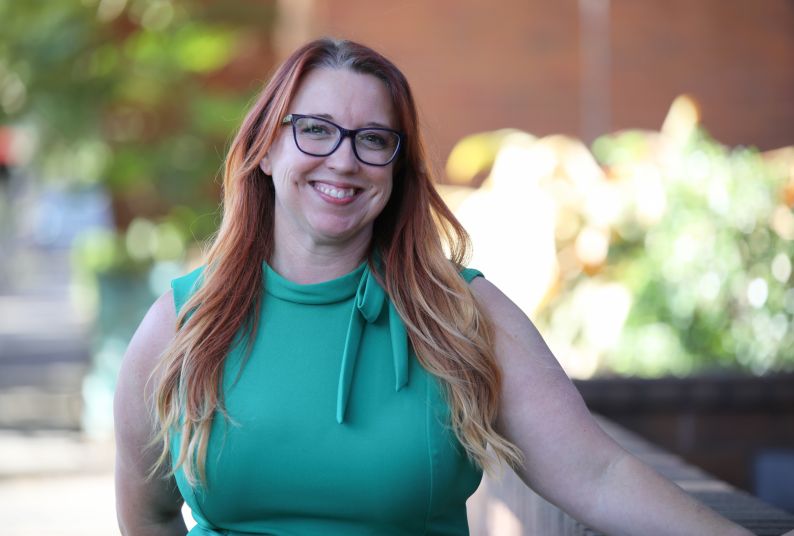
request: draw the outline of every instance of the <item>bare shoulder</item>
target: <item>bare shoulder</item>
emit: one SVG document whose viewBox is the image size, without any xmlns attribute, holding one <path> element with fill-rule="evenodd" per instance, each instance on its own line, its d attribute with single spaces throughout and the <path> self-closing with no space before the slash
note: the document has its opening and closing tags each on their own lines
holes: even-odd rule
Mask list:
<svg viewBox="0 0 794 536">
<path fill-rule="evenodd" d="M 506 300 L 507 298 L 496 286 L 484 277 L 476 277 L 468 284 L 477 297 L 478 301 L 487 306 L 501 300 Z"/>
<path fill-rule="evenodd" d="M 169 290 L 157 299 L 147 312 L 137 329 L 130 342 L 124 356 L 117 381 L 114 406 L 117 441 L 123 446 L 131 442 L 135 450 L 148 440 L 151 423 L 148 418 L 151 407 L 147 403 L 151 395 L 150 377 L 159 362 L 161 355 L 173 339 L 176 329 L 176 315 L 173 302 L 173 292 Z"/>
<path fill-rule="evenodd" d="M 159 297 L 150 308 L 144 317 L 131 340 L 124 359 L 125 363 L 134 368 L 152 369 L 158 360 L 160 355 L 172 340 L 176 331 L 176 315 L 174 304 L 173 290 L 169 290 Z"/>
<path fill-rule="evenodd" d="M 470 287 L 480 305 L 484 306 L 490 316 L 495 317 L 494 320 L 510 317 L 517 321 L 528 320 L 525 315 L 518 306 L 514 303 L 495 285 L 484 277 L 476 277 L 470 282 Z"/>
<path fill-rule="evenodd" d="M 493 283 L 482 277 L 471 280 L 470 287 L 478 302 L 483 308 L 494 326 L 496 341 L 496 354 L 501 366 L 510 374 L 516 368 L 526 369 L 533 364 L 542 365 L 545 370 L 553 370 L 555 375 L 564 375 L 561 368 L 533 323 L 521 309 Z"/>
</svg>

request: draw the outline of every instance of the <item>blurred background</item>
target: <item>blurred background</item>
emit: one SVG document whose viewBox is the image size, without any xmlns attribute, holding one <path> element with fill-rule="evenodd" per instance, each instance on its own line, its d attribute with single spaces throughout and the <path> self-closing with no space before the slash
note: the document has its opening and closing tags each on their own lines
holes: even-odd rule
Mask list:
<svg viewBox="0 0 794 536">
<path fill-rule="evenodd" d="M 646 409 L 623 418 L 651 438 L 733 483 L 791 511 L 794 475 L 794 382 L 794 287 L 794 4 L 789 0 L 659 0 L 469 1 L 394 1 L 385 6 L 357 0 L 201 0 L 88 0 L 44 3 L 0 0 L 0 463 L 0 512 L 5 534 L 116 534 L 112 484 L 112 396 L 119 364 L 129 338 L 151 302 L 168 288 L 170 279 L 201 263 L 201 247 L 219 224 L 220 172 L 226 149 L 248 105 L 279 61 L 307 39 L 327 35 L 363 41 L 393 59 L 412 83 L 442 194 L 473 236 L 473 262 L 532 317 L 592 408 L 619 384 L 633 396 L 613 408 L 618 421 L 627 407 Z M 659 384 L 667 395 L 648 396 Z"/>
</svg>

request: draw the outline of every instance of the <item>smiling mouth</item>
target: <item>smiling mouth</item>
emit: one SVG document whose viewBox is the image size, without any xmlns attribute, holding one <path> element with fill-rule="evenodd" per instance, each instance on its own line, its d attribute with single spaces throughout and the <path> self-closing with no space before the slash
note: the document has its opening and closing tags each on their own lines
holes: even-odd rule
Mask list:
<svg viewBox="0 0 794 536">
<path fill-rule="evenodd" d="M 361 189 L 353 187 L 345 188 L 335 187 L 326 183 L 312 182 L 311 184 L 314 189 L 325 195 L 339 200 L 352 199 Z"/>
</svg>

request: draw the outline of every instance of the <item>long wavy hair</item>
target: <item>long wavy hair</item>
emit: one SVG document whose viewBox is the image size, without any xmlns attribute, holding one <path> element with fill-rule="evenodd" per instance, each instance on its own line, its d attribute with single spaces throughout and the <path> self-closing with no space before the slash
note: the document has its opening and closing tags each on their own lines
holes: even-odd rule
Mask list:
<svg viewBox="0 0 794 536">
<path fill-rule="evenodd" d="M 225 163 L 222 222 L 210 248 L 200 287 L 182 308 L 177 320 L 178 331 L 153 374 L 157 433 L 153 441 L 162 448 L 152 474 L 168 462 L 170 441 L 178 433 L 182 435 L 178 454 L 171 464 L 171 474 L 180 468 L 191 486 L 204 481 L 207 448 L 212 421 L 218 414 L 225 416 L 221 383 L 226 354 L 239 333 L 252 338 L 257 325 L 263 282 L 263 261 L 270 261 L 274 248 L 274 188 L 272 180 L 258 165 L 274 142 L 291 100 L 307 73 L 317 68 L 344 69 L 377 77 L 389 90 L 400 130 L 405 133 L 405 141 L 395 165 L 391 198 L 376 220 L 368 259 L 373 268 L 376 254 L 382 261 L 380 270 L 374 270 L 407 327 L 410 341 L 421 364 L 439 379 L 451 411 L 451 423 L 456 436 L 472 460 L 487 471 L 493 463 L 485 448 L 490 445 L 497 458 L 515 467 L 522 463 L 521 451 L 494 430 L 501 387 L 500 371 L 494 358 L 492 330 L 488 320 L 458 272 L 467 259 L 470 238 L 434 189 L 419 129 L 415 102 L 405 76 L 388 60 L 368 47 L 349 41 L 322 39 L 308 43 L 285 60 L 262 90 L 233 141 Z"/>
</svg>

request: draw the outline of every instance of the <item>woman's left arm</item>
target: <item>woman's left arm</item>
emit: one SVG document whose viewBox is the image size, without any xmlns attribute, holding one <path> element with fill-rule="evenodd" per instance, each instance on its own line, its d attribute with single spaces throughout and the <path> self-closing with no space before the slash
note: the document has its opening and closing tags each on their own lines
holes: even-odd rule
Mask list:
<svg viewBox="0 0 794 536">
<path fill-rule="evenodd" d="M 518 473 L 524 482 L 545 498 L 587 525 L 609 534 L 748 536 L 752 533 L 728 520 L 694 499 L 622 448 L 602 430 L 589 412 L 578 392 L 526 315 L 492 284 L 483 278 L 475 278 L 470 285 L 474 294 L 489 315 L 494 328 L 496 356 L 503 373 L 503 383 L 497 430 L 519 447 L 525 457 L 525 465 Z"/>
</svg>

